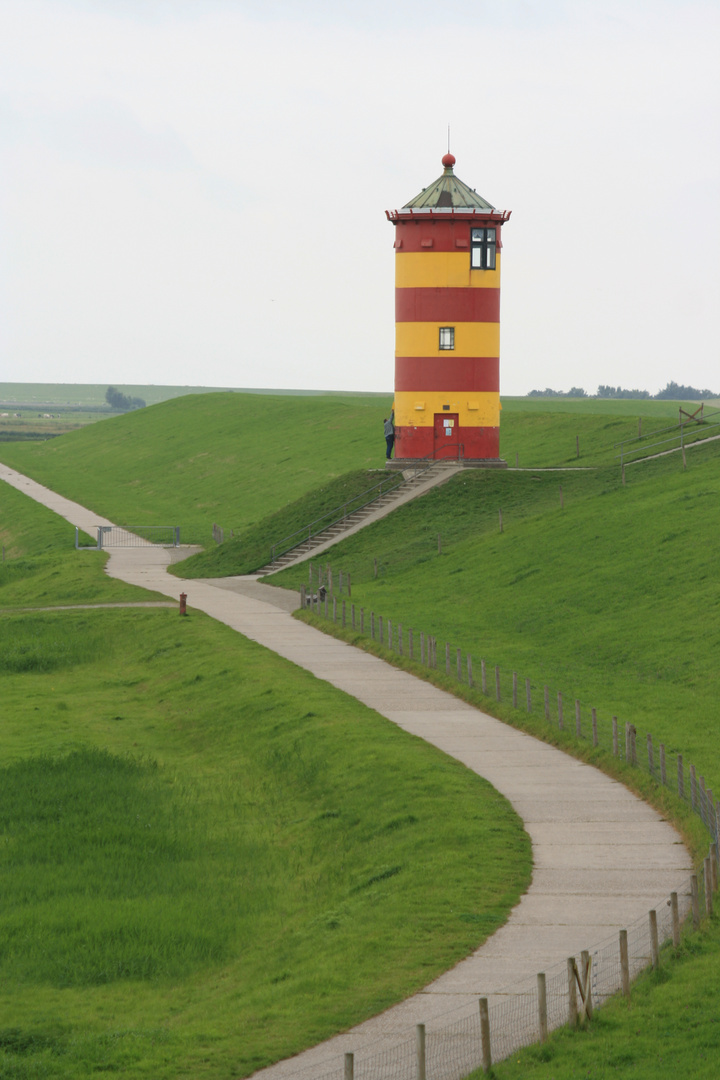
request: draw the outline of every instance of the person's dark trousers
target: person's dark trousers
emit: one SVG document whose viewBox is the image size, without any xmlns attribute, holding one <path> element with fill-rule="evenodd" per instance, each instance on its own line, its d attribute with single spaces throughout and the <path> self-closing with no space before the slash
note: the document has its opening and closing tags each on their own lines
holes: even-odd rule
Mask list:
<svg viewBox="0 0 720 1080">
<path fill-rule="evenodd" d="M 394 442 L 394 435 L 387 435 L 386 438 L 387 449 L 386 454 L 386 458 L 389 459 L 392 457 L 392 454 Z"/>
</svg>

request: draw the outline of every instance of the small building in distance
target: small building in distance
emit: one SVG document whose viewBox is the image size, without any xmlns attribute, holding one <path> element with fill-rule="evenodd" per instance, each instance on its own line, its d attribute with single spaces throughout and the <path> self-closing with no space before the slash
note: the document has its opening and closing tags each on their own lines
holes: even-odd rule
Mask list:
<svg viewBox="0 0 720 1080">
<path fill-rule="evenodd" d="M 385 212 L 395 228 L 396 340 L 395 379 L 395 459 L 387 466 L 402 469 L 403 463 L 425 458 L 457 461 L 476 467 L 503 467 L 506 463 L 499 458 L 499 349 L 501 226 L 510 218 L 510 211 L 499 211 L 454 175 L 455 157 L 449 153 L 442 157 L 443 175 L 400 209 Z"/>
</svg>

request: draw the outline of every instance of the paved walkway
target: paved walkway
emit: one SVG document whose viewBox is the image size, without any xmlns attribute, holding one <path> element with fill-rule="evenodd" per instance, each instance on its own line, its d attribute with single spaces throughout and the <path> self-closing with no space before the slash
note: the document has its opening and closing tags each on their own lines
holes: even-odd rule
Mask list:
<svg viewBox="0 0 720 1080">
<path fill-rule="evenodd" d="M 246 578 L 184 581 L 167 576 L 168 550 L 149 548 L 112 549 L 108 570 L 112 576 L 175 597 L 186 591 L 189 607 L 199 609 L 352 695 L 404 729 L 431 742 L 489 780 L 515 806 L 532 840 L 534 869 L 531 886 L 502 928 L 472 955 L 407 1001 L 303 1054 L 255 1074 L 265 1080 L 308 1080 L 341 1065 L 343 1052 L 376 1053 L 412 1036 L 416 1022 L 438 1027 L 444 1014 L 476 1013 L 478 996 L 488 997 L 490 1005 L 519 990 L 534 994 L 536 974 L 594 945 L 644 915 L 663 897 L 684 885 L 693 865 L 677 833 L 652 809 L 602 772 L 498 721 L 449 694 L 292 618 L 287 609 L 298 606 L 297 596 Z M 87 530 L 106 521 L 15 473 L 8 482 Z M 12 471 L 0 465 L 0 479 Z"/>
</svg>

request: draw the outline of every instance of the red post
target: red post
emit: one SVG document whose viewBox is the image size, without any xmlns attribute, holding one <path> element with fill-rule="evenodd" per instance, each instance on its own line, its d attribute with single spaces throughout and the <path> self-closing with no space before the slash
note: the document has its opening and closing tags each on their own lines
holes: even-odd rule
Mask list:
<svg viewBox="0 0 720 1080">
<path fill-rule="evenodd" d="M 179 615 L 187 615 L 186 604 L 187 598 L 187 594 L 181 592 L 180 597 L 180 602 Z"/>
</svg>

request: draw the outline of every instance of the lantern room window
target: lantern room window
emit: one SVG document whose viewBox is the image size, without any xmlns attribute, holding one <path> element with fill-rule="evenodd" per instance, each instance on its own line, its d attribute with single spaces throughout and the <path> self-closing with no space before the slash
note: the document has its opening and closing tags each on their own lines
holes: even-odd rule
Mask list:
<svg viewBox="0 0 720 1080">
<path fill-rule="evenodd" d="M 471 269 L 496 269 L 496 236 L 497 230 L 493 228 L 471 228 Z"/>
<path fill-rule="evenodd" d="M 439 327 L 439 350 L 454 350 L 454 327 Z"/>
</svg>

